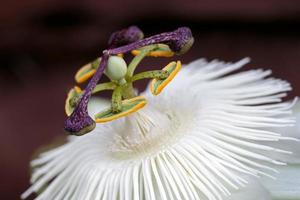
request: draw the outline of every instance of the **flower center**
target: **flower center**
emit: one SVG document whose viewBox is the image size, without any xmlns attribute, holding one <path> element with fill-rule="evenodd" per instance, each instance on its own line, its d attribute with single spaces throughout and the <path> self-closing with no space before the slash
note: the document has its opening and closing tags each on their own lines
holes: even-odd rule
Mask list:
<svg viewBox="0 0 300 200">
<path fill-rule="evenodd" d="M 111 152 L 116 156 L 126 157 L 141 154 L 151 154 L 156 150 L 160 150 L 172 141 L 174 140 L 177 130 L 180 125 L 179 121 L 175 114 L 170 112 L 162 111 L 150 105 L 149 105 L 137 112 L 122 119 L 117 120 L 113 122 L 112 129 L 115 134 L 113 143 L 111 145 Z"/>
<path fill-rule="evenodd" d="M 153 79 L 152 90 L 153 95 L 158 95 L 161 91 L 175 76 L 181 67 L 180 61 L 170 63 L 162 70 L 153 70 L 134 74 L 135 69 L 144 57 L 148 55 L 169 57 L 175 54 L 180 55 L 188 51 L 193 44 L 194 40 L 190 29 L 186 27 L 182 27 L 170 32 L 166 32 L 143 39 L 143 33 L 137 27 L 133 26 L 126 29 L 116 32 L 110 37 L 108 49 L 103 51 L 102 57 L 82 67 L 76 74 L 75 79 L 79 84 L 92 77 L 85 89 L 81 91 L 80 99 L 72 101 L 72 98 L 75 98 L 76 91 L 72 90 L 69 92 L 65 107 L 68 117 L 65 122 L 65 130 L 73 135 L 81 136 L 91 131 L 96 127 L 96 123 L 104 123 L 127 115 L 140 109 L 147 103 L 146 99 L 140 97 L 136 97 L 134 90 L 133 83 L 138 80 L 149 78 Z M 111 108 L 103 111 L 99 113 L 95 116 L 95 120 L 88 115 L 87 106 L 92 94 L 108 89 L 113 90 L 111 102 Z M 123 54 L 127 53 L 135 50 L 136 55 L 128 66 L 123 58 Z M 98 84 L 104 72 L 109 78 L 111 82 Z"/>
</svg>

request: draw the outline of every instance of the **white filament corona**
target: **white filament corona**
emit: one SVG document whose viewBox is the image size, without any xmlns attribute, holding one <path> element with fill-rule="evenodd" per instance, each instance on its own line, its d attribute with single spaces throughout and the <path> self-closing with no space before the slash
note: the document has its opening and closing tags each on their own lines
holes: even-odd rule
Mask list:
<svg viewBox="0 0 300 200">
<path fill-rule="evenodd" d="M 293 102 L 286 103 L 281 100 L 292 87 L 285 81 L 267 77 L 272 73 L 261 69 L 231 74 L 250 61 L 246 58 L 236 63 L 226 63 L 218 61 L 207 62 L 203 59 L 197 60 L 183 67 L 182 71 L 159 96 L 154 97 L 147 91 L 142 94 L 148 101 L 147 106 L 138 112 L 127 117 L 104 125 L 98 125 L 93 132 L 81 137 L 69 137 L 69 141 L 64 145 L 42 154 L 30 164 L 35 168 L 31 179 L 32 185 L 21 197 L 25 198 L 47 186 L 36 198 L 36 200 L 61 200 L 65 199 L 84 200 L 183 200 L 220 200 L 229 195 L 233 189 L 237 189 L 247 184 L 246 175 L 258 177 L 262 175 L 271 177 L 276 172 L 271 165 L 285 165 L 271 156 L 277 154 L 289 154 L 290 152 L 272 147 L 272 144 L 278 143 L 283 140 L 293 140 L 293 138 L 285 137 L 279 133 L 271 131 L 271 128 L 290 126 L 295 122 L 290 115 Z"/>
</svg>

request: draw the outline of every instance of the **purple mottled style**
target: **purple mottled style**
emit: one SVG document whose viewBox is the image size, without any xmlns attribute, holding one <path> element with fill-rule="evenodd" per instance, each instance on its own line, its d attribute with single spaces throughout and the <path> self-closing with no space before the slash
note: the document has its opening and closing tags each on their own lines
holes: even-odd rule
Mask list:
<svg viewBox="0 0 300 200">
<path fill-rule="evenodd" d="M 182 27 L 172 32 L 169 32 L 163 33 L 146 38 L 130 44 L 117 48 L 108 50 L 108 54 L 113 55 L 130 52 L 131 51 L 148 45 L 160 43 L 164 43 L 168 45 L 169 45 L 170 49 L 176 53 L 179 54 L 185 53 L 192 45 L 194 40 L 191 31 L 188 27 Z"/>
<path fill-rule="evenodd" d="M 193 39 L 192 33 L 190 29 L 186 27 L 181 27 L 175 31 L 178 39 L 175 39 L 165 42 L 173 52 L 175 52 L 177 55 L 181 55 L 185 53 L 190 49 L 194 42 L 194 37 Z"/>
<path fill-rule="evenodd" d="M 75 135 L 80 135 L 90 131 L 94 129 L 95 125 L 95 124 L 94 120 L 90 117 L 87 110 L 87 106 L 93 90 L 102 76 L 103 73 L 107 64 L 107 63 L 109 56 L 108 54 L 103 54 L 99 67 L 96 72 L 92 78 L 89 82 L 78 104 L 75 108 L 73 112 L 70 117 L 69 116 L 65 122 L 65 130 Z"/>
<path fill-rule="evenodd" d="M 120 46 L 129 44 L 137 41 L 143 39 L 144 35 L 142 31 L 136 26 L 131 26 L 127 28 L 119 31 L 114 32 L 109 39 L 108 44 L 111 50 L 111 48 L 115 48 Z"/>
<path fill-rule="evenodd" d="M 179 54 L 185 53 L 192 45 L 194 41 L 192 34 L 190 29 L 186 27 L 182 27 L 172 32 L 168 32 L 159 34 L 145 39 L 141 39 L 143 35 L 140 29 L 139 30 L 136 26 L 132 26 L 127 29 L 122 30 L 114 33 L 110 38 L 109 43 L 111 47 L 107 50 L 103 52 L 103 55 L 101 60 L 100 65 L 96 72 L 88 84 L 78 104 L 69 118 L 65 122 L 65 130 L 75 135 L 82 135 L 89 132 L 95 128 L 95 121 L 88 115 L 87 106 L 93 90 L 102 76 L 108 61 L 109 56 L 119 54 L 126 53 L 132 50 L 136 49 L 153 44 L 162 43 L 169 45 L 170 49 L 176 53 Z M 116 47 L 122 44 L 126 46 Z"/>
</svg>

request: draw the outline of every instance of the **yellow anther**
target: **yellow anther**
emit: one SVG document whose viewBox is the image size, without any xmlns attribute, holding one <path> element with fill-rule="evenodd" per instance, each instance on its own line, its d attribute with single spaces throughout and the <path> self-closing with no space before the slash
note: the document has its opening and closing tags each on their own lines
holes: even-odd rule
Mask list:
<svg viewBox="0 0 300 200">
<path fill-rule="evenodd" d="M 75 79 L 78 84 L 79 82 L 79 84 L 84 82 L 93 76 L 95 73 L 99 63 L 100 63 L 101 58 L 97 58 L 96 60 L 81 67 L 77 72 L 75 76 Z"/>
<path fill-rule="evenodd" d="M 82 91 L 82 89 L 80 87 L 76 86 L 74 88 L 77 93 L 81 93 Z"/>
<path fill-rule="evenodd" d="M 154 57 L 170 57 L 174 56 L 174 52 L 171 51 L 167 45 L 162 44 L 158 44 L 158 47 L 154 50 L 148 53 L 147 56 Z M 134 50 L 130 52 L 135 56 L 139 55 L 142 51 L 142 49 L 137 49 L 139 50 Z"/>
<path fill-rule="evenodd" d="M 152 57 L 170 57 L 174 56 L 174 52 L 170 51 L 155 51 L 148 53 L 147 56 Z M 135 56 L 140 54 L 142 52 L 139 50 L 133 50 L 131 53 Z"/>
<path fill-rule="evenodd" d="M 165 67 L 161 70 L 169 72 L 169 76 L 165 79 L 153 79 L 150 86 L 150 89 L 153 95 L 157 95 L 161 93 L 161 92 L 173 79 L 179 71 L 181 68 L 181 62 L 179 61 L 175 62 L 172 62 L 170 63 Z"/>
<path fill-rule="evenodd" d="M 99 113 L 95 115 L 95 121 L 98 123 L 102 123 L 114 120 L 128 115 L 137 111 L 142 108 L 146 105 L 147 101 L 144 97 L 140 96 L 129 99 L 123 100 L 122 102 L 122 106 L 121 111 L 117 113 L 113 113 L 111 108 L 110 108 Z"/>
<path fill-rule="evenodd" d="M 92 66 L 90 62 L 89 64 L 87 64 L 80 68 L 77 72 L 75 76 L 75 79 L 77 83 L 82 83 L 89 79 L 90 78 L 95 74 L 96 70 L 92 68 Z"/>
<path fill-rule="evenodd" d="M 170 51 L 153 51 L 155 52 L 150 52 L 150 56 L 155 57 L 170 57 L 174 56 L 174 52 Z"/>
<path fill-rule="evenodd" d="M 80 87 L 76 86 L 75 87 L 71 89 L 68 93 L 65 103 L 65 113 L 68 115 L 66 116 L 70 116 L 72 113 L 74 109 L 74 105 L 73 107 L 70 103 L 71 99 L 79 96 L 82 91 Z"/>
</svg>

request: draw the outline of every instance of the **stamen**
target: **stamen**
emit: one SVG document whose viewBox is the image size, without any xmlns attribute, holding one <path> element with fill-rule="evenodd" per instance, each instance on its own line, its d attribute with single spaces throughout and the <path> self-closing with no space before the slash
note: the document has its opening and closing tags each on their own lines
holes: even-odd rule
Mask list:
<svg viewBox="0 0 300 200">
<path fill-rule="evenodd" d="M 169 74 L 169 76 L 167 78 L 163 79 L 158 79 L 156 78 L 152 80 L 150 87 L 151 91 L 153 95 L 157 95 L 161 93 L 161 92 L 173 79 L 179 71 L 181 68 L 181 62 L 179 61 L 175 62 L 172 62 L 168 64 L 164 69 L 163 67 L 163 71 L 167 71 Z"/>
<path fill-rule="evenodd" d="M 89 79 L 90 78 L 95 74 L 96 70 L 100 63 L 101 59 L 102 58 L 98 58 L 92 62 L 85 65 L 78 70 L 75 76 L 75 79 L 77 83 L 82 83 Z"/>
<path fill-rule="evenodd" d="M 174 56 L 174 52 L 169 48 L 170 47 L 164 44 L 159 44 L 158 43 L 157 48 L 156 48 L 147 54 L 147 56 L 156 57 L 170 57 Z M 136 56 L 137 55 L 139 55 L 141 53 L 142 49 L 137 49 L 139 50 L 135 50 L 131 51 L 132 54 Z"/>
<path fill-rule="evenodd" d="M 140 96 L 134 98 L 125 100 L 122 101 L 122 104 L 120 112 L 113 112 L 115 111 L 111 108 L 110 108 L 95 115 L 95 118 L 97 123 L 102 123 L 114 120 L 127 115 L 131 113 L 133 113 L 142 108 L 146 105 L 147 101 L 144 97 Z"/>
<path fill-rule="evenodd" d="M 139 73 L 133 76 L 131 80 L 132 82 L 143 79 L 149 78 L 154 79 L 152 78 L 159 79 L 165 79 L 171 74 L 168 71 L 164 70 L 154 70 L 152 71 L 148 71 Z"/>
</svg>

